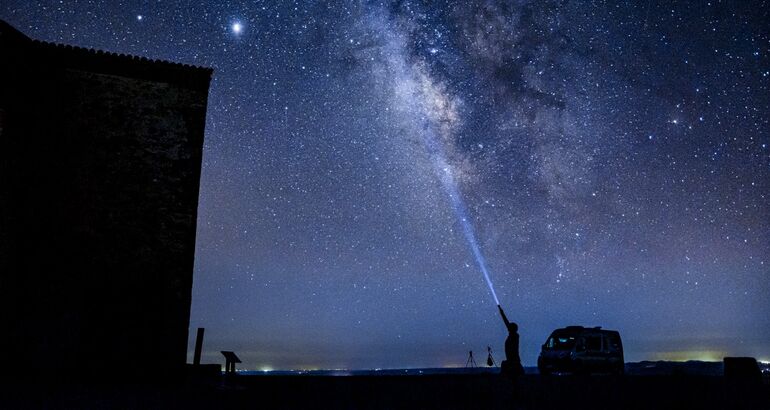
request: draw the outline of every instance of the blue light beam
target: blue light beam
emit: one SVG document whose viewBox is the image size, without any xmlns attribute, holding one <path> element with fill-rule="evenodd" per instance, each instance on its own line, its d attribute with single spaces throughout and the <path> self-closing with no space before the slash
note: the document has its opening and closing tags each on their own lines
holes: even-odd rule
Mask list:
<svg viewBox="0 0 770 410">
<path fill-rule="evenodd" d="M 437 141 L 433 131 L 429 126 L 425 126 L 423 140 L 427 153 L 432 160 L 443 186 L 449 197 L 453 209 L 463 229 L 463 233 L 469 246 L 489 288 L 496 305 L 500 304 L 492 282 L 490 278 L 485 259 L 476 238 L 473 227 L 469 219 L 467 210 L 458 190 L 456 181 L 446 160 L 443 148 Z"/>
</svg>

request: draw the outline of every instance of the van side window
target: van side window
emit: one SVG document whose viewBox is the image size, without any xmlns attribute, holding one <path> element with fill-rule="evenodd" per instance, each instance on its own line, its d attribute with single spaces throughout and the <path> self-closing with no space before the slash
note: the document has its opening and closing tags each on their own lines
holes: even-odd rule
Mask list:
<svg viewBox="0 0 770 410">
<path fill-rule="evenodd" d="M 620 348 L 617 337 L 611 336 L 605 336 L 605 344 L 606 350 L 610 351 L 611 352 L 616 352 L 620 350 Z"/>
<path fill-rule="evenodd" d="M 601 337 L 597 335 L 598 336 L 588 336 L 584 339 L 586 340 L 585 344 L 586 350 L 591 351 L 601 351 Z"/>
</svg>

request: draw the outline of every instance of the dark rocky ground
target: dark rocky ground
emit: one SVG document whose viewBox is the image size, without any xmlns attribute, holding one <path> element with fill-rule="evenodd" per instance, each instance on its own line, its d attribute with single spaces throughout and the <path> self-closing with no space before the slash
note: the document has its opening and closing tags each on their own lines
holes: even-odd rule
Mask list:
<svg viewBox="0 0 770 410">
<path fill-rule="evenodd" d="M 542 377 L 538 375 L 525 375 L 516 384 L 495 374 L 476 374 L 472 375 L 386 376 L 237 376 L 229 380 L 191 383 L 165 387 L 134 385 L 112 386 L 99 382 L 83 386 L 72 385 L 49 388 L 11 385 L 0 397 L 0 408 L 106 408 L 124 408 L 225 409 L 234 408 L 257 409 L 387 409 L 410 408 L 441 409 L 457 408 L 480 409 L 494 408 L 527 409 L 770 409 L 770 387 L 767 383 L 750 385 L 729 382 L 718 376 L 668 375 L 644 376 L 572 376 Z"/>
</svg>

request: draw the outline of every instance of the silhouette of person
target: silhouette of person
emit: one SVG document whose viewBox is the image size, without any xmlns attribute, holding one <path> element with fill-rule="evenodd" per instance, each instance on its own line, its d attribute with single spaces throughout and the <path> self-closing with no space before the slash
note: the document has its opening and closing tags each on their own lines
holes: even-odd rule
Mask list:
<svg viewBox="0 0 770 410">
<path fill-rule="evenodd" d="M 518 325 L 514 322 L 509 321 L 500 305 L 498 305 L 500 313 L 508 331 L 508 335 L 505 341 L 505 353 L 506 359 L 501 364 L 501 373 L 506 376 L 512 378 L 516 378 L 524 373 L 519 354 L 519 342 Z"/>
</svg>

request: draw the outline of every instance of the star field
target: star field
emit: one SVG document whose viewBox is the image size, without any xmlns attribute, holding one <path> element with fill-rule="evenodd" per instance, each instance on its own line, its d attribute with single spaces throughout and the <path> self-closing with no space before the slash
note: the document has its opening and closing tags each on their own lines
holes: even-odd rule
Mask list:
<svg viewBox="0 0 770 410">
<path fill-rule="evenodd" d="M 215 70 L 210 92 L 200 198 L 191 327 L 207 327 L 204 362 L 220 362 L 218 350 L 236 350 L 247 368 L 384 368 L 462 365 L 470 348 L 481 353 L 488 344 L 501 358 L 505 331 L 443 181 L 453 180 L 507 316 L 520 325 L 522 362 L 534 366 L 540 346 L 553 328 L 579 324 L 620 330 L 628 361 L 680 358 L 721 360 L 722 355 L 749 355 L 770 361 L 770 29 L 767 2 L 584 2 L 580 1 L 344 2 L 18 1 L 0 4 L 0 17 L 34 38 L 210 67 Z"/>
</svg>

